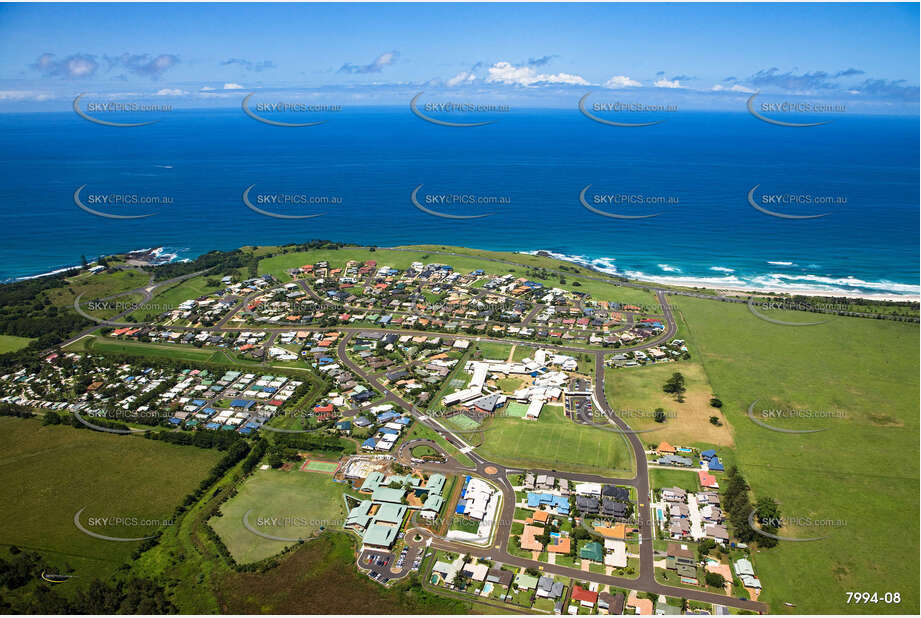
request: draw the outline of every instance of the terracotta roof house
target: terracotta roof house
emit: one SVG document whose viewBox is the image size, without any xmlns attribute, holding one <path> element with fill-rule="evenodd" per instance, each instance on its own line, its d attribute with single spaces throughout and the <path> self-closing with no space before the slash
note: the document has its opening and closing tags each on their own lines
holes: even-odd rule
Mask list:
<svg viewBox="0 0 921 618">
<path fill-rule="evenodd" d="M 571 599 L 574 601 L 578 601 L 583 607 L 592 608 L 596 603 L 598 599 L 599 593 L 584 589 L 577 584 L 574 584 L 572 590 Z"/>
<path fill-rule="evenodd" d="M 543 551 L 543 544 L 535 539 L 536 536 L 543 534 L 543 529 L 539 527 L 531 525 L 526 525 L 520 537 L 520 545 L 523 550 L 530 551 Z"/>
</svg>

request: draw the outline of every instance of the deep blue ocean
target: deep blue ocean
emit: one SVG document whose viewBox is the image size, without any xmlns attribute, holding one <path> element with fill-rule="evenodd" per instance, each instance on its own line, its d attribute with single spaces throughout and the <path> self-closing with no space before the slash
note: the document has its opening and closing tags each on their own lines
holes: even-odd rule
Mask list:
<svg viewBox="0 0 921 618">
<path fill-rule="evenodd" d="M 807 128 L 776 127 L 744 113 L 681 112 L 650 128 L 616 128 L 594 123 L 574 110 L 532 110 L 500 114 L 490 126 L 453 129 L 426 123 L 403 108 L 355 108 L 331 115 L 324 125 L 305 128 L 275 128 L 247 118 L 239 109 L 174 111 L 146 128 L 112 128 L 95 125 L 71 113 L 0 114 L 0 154 L 4 174 L 0 189 L 0 279 L 33 275 L 76 264 L 81 258 L 158 246 L 187 259 L 212 249 L 324 239 L 378 245 L 433 243 L 512 251 L 548 250 L 618 274 L 676 283 L 916 296 L 919 292 L 919 120 L 915 117 L 837 115 L 829 125 Z M 125 221 L 96 217 L 75 206 L 73 192 L 85 183 L 84 195 L 113 193 L 170 196 L 174 203 L 150 208 L 131 206 L 104 212 L 158 213 L 146 219 Z M 830 211 L 829 216 L 807 220 L 776 219 L 750 207 L 746 195 L 756 184 L 760 193 L 845 197 L 847 203 L 795 211 L 809 214 Z M 271 211 L 287 213 L 324 212 L 323 217 L 286 221 L 254 213 L 241 202 L 242 191 L 255 183 L 255 194 L 303 194 L 341 197 L 342 204 L 310 208 L 288 205 Z M 491 206 L 427 205 L 447 213 L 493 212 L 489 217 L 471 220 L 443 219 L 420 211 L 409 201 L 412 190 L 422 184 L 421 195 L 450 194 L 504 197 L 511 203 Z M 595 205 L 619 213 L 662 213 L 642 220 L 607 219 L 580 205 L 579 192 L 590 183 L 589 199 L 596 194 L 662 196 L 670 201 L 663 207 Z"/>
</svg>

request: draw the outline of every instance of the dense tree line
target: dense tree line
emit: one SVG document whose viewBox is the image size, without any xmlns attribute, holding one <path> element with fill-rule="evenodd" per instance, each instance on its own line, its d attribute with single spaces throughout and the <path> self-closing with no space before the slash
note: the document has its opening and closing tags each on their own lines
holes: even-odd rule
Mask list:
<svg viewBox="0 0 921 618">
<path fill-rule="evenodd" d="M 0 612 L 22 614 L 161 614 L 176 613 L 176 609 L 168 599 L 163 588 L 151 580 L 133 577 L 129 579 L 105 582 L 95 579 L 68 597 L 64 597 L 47 585 L 42 578 L 42 573 L 61 573 L 65 571 L 48 565 L 40 554 L 33 552 L 24 552 L 13 546 L 10 550 L 10 559 L 0 557 Z M 42 582 L 35 586 L 28 586 L 36 581 Z"/>
<path fill-rule="evenodd" d="M 7 403 L 2 403 L 0 406 L 0 416 L 4 416 L 24 418 L 32 418 L 36 415 L 25 407 L 17 404 Z"/>
<path fill-rule="evenodd" d="M 780 519 L 780 511 L 775 501 L 769 497 L 764 497 L 758 500 L 757 508 L 751 504 L 749 493 L 749 486 L 735 465 L 728 470 L 728 477 L 722 497 L 722 501 L 732 527 L 734 536 L 740 541 L 746 543 L 757 542 L 760 547 L 772 547 L 777 544 L 777 540 L 759 533 L 754 530 L 749 523 L 749 518 L 754 510 L 759 523 L 759 529 L 769 534 L 776 534 L 778 530 L 777 524 Z"/>
<path fill-rule="evenodd" d="M 234 275 L 240 268 L 247 268 L 251 276 L 254 276 L 258 269 L 258 262 L 260 258 L 237 249 L 229 252 L 213 251 L 204 254 L 193 260 L 186 262 L 177 262 L 151 267 L 155 281 L 162 281 L 204 270 L 209 269 L 208 276 L 227 275 Z"/>
<path fill-rule="evenodd" d="M 207 430 L 199 430 L 190 432 L 175 432 L 171 431 L 145 432 L 144 437 L 149 439 L 162 441 L 174 444 L 195 446 L 201 448 L 216 448 L 222 451 L 229 450 L 239 442 L 245 442 L 245 438 L 236 432 L 215 431 Z"/>
<path fill-rule="evenodd" d="M 89 321 L 70 310 L 54 305 L 44 292 L 69 286 L 65 278 L 73 273 L 59 273 L 59 274 L 8 283 L 0 285 L 0 334 L 37 338 L 42 340 L 42 346 L 46 346 L 83 327 L 90 325 Z"/>
</svg>

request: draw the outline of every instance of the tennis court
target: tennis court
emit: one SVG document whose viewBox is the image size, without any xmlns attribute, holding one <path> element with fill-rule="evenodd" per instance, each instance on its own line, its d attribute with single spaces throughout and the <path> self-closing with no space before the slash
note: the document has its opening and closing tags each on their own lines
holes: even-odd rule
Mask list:
<svg viewBox="0 0 921 618">
<path fill-rule="evenodd" d="M 477 429 L 480 425 L 479 423 L 463 414 L 458 414 L 448 419 L 451 424 L 462 430 L 472 430 Z"/>
<path fill-rule="evenodd" d="M 301 468 L 302 471 L 309 471 L 322 472 L 331 474 L 335 472 L 338 467 L 338 462 L 332 462 L 316 460 L 308 460 Z"/>
<path fill-rule="evenodd" d="M 527 405 L 515 402 L 507 404 L 506 409 L 505 416 L 521 418 L 524 418 L 528 409 Z"/>
</svg>

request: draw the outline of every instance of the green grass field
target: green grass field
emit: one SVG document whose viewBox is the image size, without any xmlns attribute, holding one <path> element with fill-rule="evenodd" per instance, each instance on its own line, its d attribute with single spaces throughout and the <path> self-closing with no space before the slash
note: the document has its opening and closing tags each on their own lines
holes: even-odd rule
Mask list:
<svg viewBox="0 0 921 618">
<path fill-rule="evenodd" d="M 75 298 L 83 293 L 82 302 L 86 302 L 107 297 L 145 286 L 149 280 L 149 275 L 137 270 L 120 270 L 112 272 L 106 272 L 94 275 L 84 272 L 67 279 L 70 285 L 64 287 L 51 289 L 45 292 L 47 298 L 54 304 L 58 306 L 72 306 Z M 123 302 L 125 298 L 112 299 L 112 302 Z"/>
<path fill-rule="evenodd" d="M 528 406 L 524 404 L 516 402 L 511 402 L 506 404 L 505 411 L 504 409 L 505 416 L 523 419 L 526 415 Z"/>
<path fill-rule="evenodd" d="M 293 539 L 310 537 L 324 528 L 341 530 L 346 512 L 342 495 L 344 486 L 333 482 L 329 474 L 314 472 L 302 472 L 296 469 L 290 471 L 274 470 L 256 470 L 240 489 L 236 496 L 221 506 L 223 516 L 213 518 L 209 523 L 221 537 L 233 557 L 241 564 L 255 562 L 274 555 L 296 542 L 270 540 L 253 533 L 243 525 L 243 515 L 252 509 L 248 521 L 253 528 L 270 536 Z"/>
<path fill-rule="evenodd" d="M 103 354 L 122 354 L 195 361 L 207 361 L 215 355 L 215 350 L 210 348 L 198 348 L 189 345 L 145 343 L 112 339 L 104 337 L 94 336 L 82 339 L 75 344 L 83 350 Z"/>
<path fill-rule="evenodd" d="M 675 297 L 674 304 L 687 321 L 689 337 L 733 428 L 737 463 L 751 486 L 754 496 L 771 496 L 779 502 L 784 516 L 846 520 L 846 526 L 834 528 L 782 528 L 780 535 L 799 537 L 827 535 L 825 540 L 812 542 L 781 542 L 778 547 L 758 552 L 753 561 L 765 587 L 762 597 L 778 613 L 918 613 L 918 454 L 919 327 L 879 320 L 833 317 L 824 325 L 797 327 L 776 325 L 753 316 L 746 306 Z M 797 435 L 772 431 L 754 424 L 745 413 L 754 400 L 762 408 L 844 412 L 845 418 L 769 419 L 769 424 L 788 429 L 828 428 L 819 433 Z M 903 604 L 896 606 L 846 604 L 845 591 L 900 591 Z M 790 321 L 814 321 L 814 314 L 772 311 L 771 318 Z M 796 604 L 795 610 L 784 606 L 784 601 Z"/>
<path fill-rule="evenodd" d="M 31 338 L 8 335 L 0 335 L 0 354 L 17 351 L 28 346 L 30 342 L 35 340 Z"/>
<path fill-rule="evenodd" d="M 334 473 L 338 467 L 338 463 L 336 462 L 314 460 L 310 460 L 304 467 L 304 471 L 308 471 L 330 473 Z"/>
<path fill-rule="evenodd" d="M 121 340 L 92 335 L 83 338 L 66 347 L 66 350 L 75 352 L 82 351 L 103 354 L 114 354 L 155 358 L 169 358 L 182 361 L 197 361 L 236 366 L 259 365 L 258 361 L 242 358 L 233 351 L 223 348 L 197 348 L 193 346 L 184 344 L 171 344 L 149 343 Z"/>
<path fill-rule="evenodd" d="M 695 471 L 690 469 L 686 470 L 658 468 L 650 469 L 650 483 L 652 488 L 659 489 L 667 487 L 678 487 L 692 491 L 697 491 L 699 487 L 698 477 Z"/>
<path fill-rule="evenodd" d="M 545 406 L 538 421 L 532 421 L 511 417 L 495 417 L 484 423 L 483 442 L 476 452 L 484 458 L 506 464 L 575 471 L 594 472 L 615 476 L 633 474 L 633 457 L 628 445 L 622 436 L 616 433 L 577 425 L 565 418 L 560 407 Z"/>
<path fill-rule="evenodd" d="M 445 423 L 463 431 L 467 431 L 477 429 L 481 424 L 463 414 L 458 414 L 450 418 L 444 420 Z"/>
<path fill-rule="evenodd" d="M 126 519 L 168 520 L 183 497 L 196 487 L 221 455 L 220 451 L 168 444 L 138 437 L 120 436 L 63 426 L 42 426 L 39 420 L 0 418 L 0 430 L 5 446 L 0 459 L 0 525 L 0 545 L 14 545 L 39 551 L 57 568 L 71 567 L 83 582 L 97 576 L 105 578 L 128 559 L 140 543 L 105 541 L 83 534 L 74 526 L 74 515 L 85 506 L 80 522 L 90 531 L 113 537 L 134 538 L 148 535 L 159 527 Z M 92 522 L 91 518 L 120 518 L 127 521 L 121 525 Z"/>
<path fill-rule="evenodd" d="M 403 442 L 409 442 L 413 440 L 423 439 L 430 440 L 436 443 L 463 466 L 471 467 L 475 467 L 475 464 L 471 458 L 462 453 L 439 434 L 421 423 L 416 422 L 404 436 Z"/>
<path fill-rule="evenodd" d="M 687 445 L 700 442 L 715 445 L 732 446 L 732 435 L 729 423 L 724 422 L 722 412 L 709 404 L 713 391 L 703 367 L 699 361 L 692 360 L 641 367 L 605 369 L 605 392 L 609 404 L 633 429 L 646 432 L 640 436 L 644 442 L 657 444 L 663 440 L 675 445 Z M 684 375 L 687 390 L 683 402 L 678 402 L 675 397 L 662 391 L 662 386 L 676 372 Z M 661 407 L 666 413 L 666 421 L 658 424 L 654 418 L 654 411 Z M 718 426 L 709 422 L 710 416 L 716 416 L 724 423 Z"/>
<path fill-rule="evenodd" d="M 483 359 L 496 360 L 500 360 L 504 361 L 508 359 L 511 353 L 512 345 L 510 344 L 503 344 L 484 341 L 476 341 L 473 345 L 478 348 Z"/>
<path fill-rule="evenodd" d="M 185 301 L 209 294 L 221 288 L 220 279 L 208 274 L 190 278 L 158 290 L 146 307 L 144 305 L 129 315 L 140 322 L 176 307 Z M 218 281 L 218 285 L 208 285 L 208 281 Z"/>
</svg>

